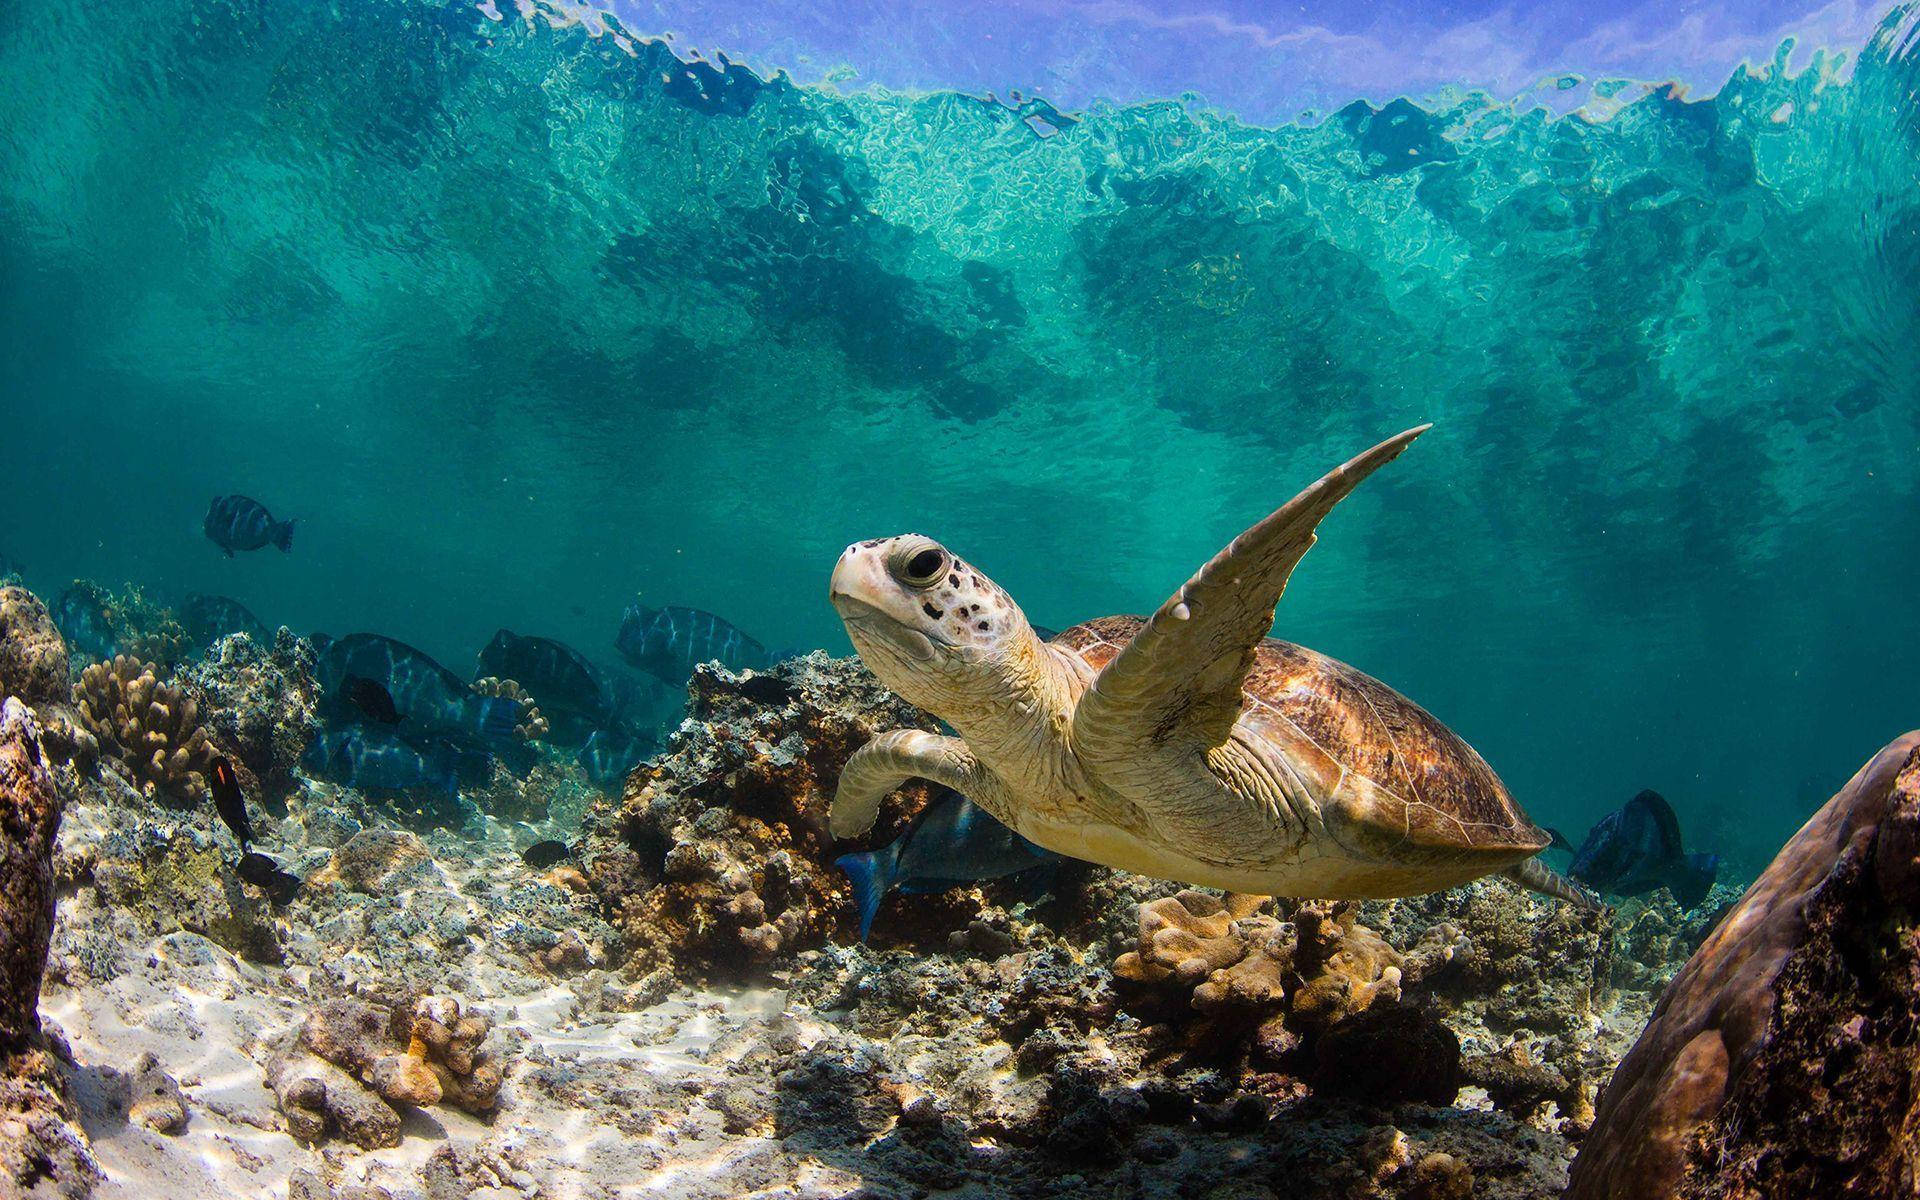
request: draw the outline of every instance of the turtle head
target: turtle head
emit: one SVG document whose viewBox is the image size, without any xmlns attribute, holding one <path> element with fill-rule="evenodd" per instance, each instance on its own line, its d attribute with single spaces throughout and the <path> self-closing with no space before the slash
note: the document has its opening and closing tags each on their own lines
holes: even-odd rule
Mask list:
<svg viewBox="0 0 1920 1200">
<path fill-rule="evenodd" d="M 837 562 L 830 584 L 830 597 L 863 661 L 889 687 L 919 707 L 943 717 L 1000 697 L 1008 674 L 1038 642 L 1023 613 L 1005 591 L 931 538 L 913 534 L 849 545 Z"/>
</svg>

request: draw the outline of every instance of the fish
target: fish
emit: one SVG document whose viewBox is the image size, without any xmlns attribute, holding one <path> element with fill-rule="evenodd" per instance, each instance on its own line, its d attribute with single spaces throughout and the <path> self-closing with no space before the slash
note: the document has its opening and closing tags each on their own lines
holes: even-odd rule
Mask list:
<svg viewBox="0 0 1920 1200">
<path fill-rule="evenodd" d="M 522 851 L 522 859 L 528 866 L 538 870 L 542 870 L 576 857 L 575 852 L 564 843 L 557 840 L 544 840 L 530 845 Z"/>
<path fill-rule="evenodd" d="M 388 690 L 377 681 L 358 675 L 348 675 L 343 681 L 340 694 L 367 718 L 381 724 L 392 725 L 400 723 L 402 719 Z"/>
<path fill-rule="evenodd" d="M 671 684 L 685 683 L 696 664 L 716 660 L 730 670 L 761 669 L 768 664 L 764 646 L 722 618 L 702 610 L 676 606 L 654 608 L 636 603 L 626 609 L 614 645 L 629 664 Z"/>
<path fill-rule="evenodd" d="M 313 639 L 316 648 L 315 677 L 326 694 L 340 696 L 349 679 L 356 676 L 378 683 L 388 694 L 397 716 L 409 723 L 408 727 L 501 741 L 512 740 L 524 713 L 524 703 L 510 697 L 487 697 L 474 692 L 469 684 L 423 652 L 397 640 L 373 633 L 354 633 L 335 639 L 318 636 Z"/>
<path fill-rule="evenodd" d="M 911 894 L 937 893 L 973 882 L 998 878 L 1059 862 L 1062 856 L 1037 846 L 997 820 L 957 791 L 942 788 L 940 794 L 916 817 L 902 836 L 880 850 L 839 856 L 834 862 L 849 878 L 860 920 L 860 939 L 865 942 L 884 896 L 895 888 Z"/>
<path fill-rule="evenodd" d="M 274 859 L 263 853 L 248 850 L 235 865 L 235 872 L 244 881 L 263 888 L 275 904 L 285 904 L 295 896 L 303 883 L 300 879 L 282 869 Z"/>
<path fill-rule="evenodd" d="M 253 551 L 272 545 L 284 552 L 290 551 L 295 525 L 294 519 L 279 521 L 258 501 L 242 495 L 232 494 L 215 498 L 210 504 L 203 526 L 205 535 L 231 558 L 236 551 Z"/>
<path fill-rule="evenodd" d="M 567 745 L 584 738 L 591 729 L 611 722 L 619 705 L 617 693 L 609 676 L 572 647 L 551 638 L 519 635 L 510 630 L 500 628 L 478 657 L 478 675 L 514 679 L 532 696 L 556 737 Z"/>
<path fill-rule="evenodd" d="M 236 773 L 230 761 L 223 755 L 212 760 L 210 786 L 217 813 L 239 841 L 244 851 L 253 839 L 244 796 Z"/>
<path fill-rule="evenodd" d="M 236 633 L 245 633 L 262 640 L 268 635 L 264 624 L 241 602 L 226 596 L 194 593 L 188 595 L 182 607 L 181 616 L 189 637 L 198 645 L 208 645 L 222 637 Z"/>
<path fill-rule="evenodd" d="M 1059 632 L 1051 628 L 1038 625 L 1032 625 L 1033 632 L 1040 640 L 1049 642 L 1055 639 L 1059 636 Z"/>
<path fill-rule="evenodd" d="M 316 738 L 302 758 L 302 764 L 310 773 L 359 789 L 405 790 L 425 787 L 457 796 L 462 765 L 459 749 L 449 743 L 433 743 L 421 749 L 384 727 L 357 725 L 327 732 Z"/>
<path fill-rule="evenodd" d="M 50 614 L 68 647 L 94 659 L 110 659 L 119 651 L 119 637 L 101 589 L 85 581 L 75 581 L 56 601 Z"/>
<path fill-rule="evenodd" d="M 1678 819 L 1669 803 L 1658 792 L 1644 790 L 1595 825 L 1576 851 L 1568 875 L 1588 887 L 1619 896 L 1633 896 L 1666 886 L 1683 909 L 1697 907 L 1709 893 L 1717 876 L 1718 856 L 1710 853 L 1686 853 L 1683 847 Z"/>
<path fill-rule="evenodd" d="M 615 784 L 623 781 L 635 765 L 646 759 L 654 750 L 654 739 L 642 733 L 597 730 L 591 735 L 576 756 L 576 761 L 594 782 L 604 785 Z"/>
</svg>

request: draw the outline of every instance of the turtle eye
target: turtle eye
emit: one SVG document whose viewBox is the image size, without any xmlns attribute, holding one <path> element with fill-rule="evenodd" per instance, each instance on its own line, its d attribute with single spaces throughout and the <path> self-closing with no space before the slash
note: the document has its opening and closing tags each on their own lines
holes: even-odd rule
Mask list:
<svg viewBox="0 0 1920 1200">
<path fill-rule="evenodd" d="M 915 553 L 907 559 L 900 569 L 902 581 L 913 587 L 926 587 L 937 581 L 947 566 L 947 554 L 937 547 L 929 547 Z"/>
</svg>

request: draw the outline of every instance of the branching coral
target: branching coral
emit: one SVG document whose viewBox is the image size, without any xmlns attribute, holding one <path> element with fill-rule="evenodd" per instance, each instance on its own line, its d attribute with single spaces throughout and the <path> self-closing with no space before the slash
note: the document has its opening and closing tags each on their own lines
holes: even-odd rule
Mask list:
<svg viewBox="0 0 1920 1200">
<path fill-rule="evenodd" d="M 514 680 L 494 677 L 484 677 L 474 681 L 473 690 L 480 695 L 490 697 L 502 697 L 519 701 L 522 705 L 522 717 L 515 727 L 515 733 L 525 741 L 545 739 L 551 726 L 524 687 Z"/>
<path fill-rule="evenodd" d="M 207 732 L 200 724 L 198 704 L 181 687 L 158 680 L 153 666 L 125 654 L 105 663 L 96 663 L 83 670 L 78 689 L 78 713 L 81 724 L 124 763 L 142 785 L 157 796 L 179 802 L 194 802 L 204 795 L 214 753 Z"/>
</svg>

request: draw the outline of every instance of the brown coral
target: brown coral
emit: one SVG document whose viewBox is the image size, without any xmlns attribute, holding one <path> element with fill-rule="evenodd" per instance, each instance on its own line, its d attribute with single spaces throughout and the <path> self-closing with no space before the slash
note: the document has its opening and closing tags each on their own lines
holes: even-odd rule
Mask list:
<svg viewBox="0 0 1920 1200">
<path fill-rule="evenodd" d="M 1297 905 L 1290 921 L 1259 913 L 1262 897 L 1230 896 L 1223 900 L 1191 889 L 1140 906 L 1138 946 L 1115 960 L 1115 976 L 1164 997 L 1183 998 L 1211 1024 L 1242 1028 L 1267 1021 L 1262 1037 L 1288 1049 L 1293 1041 L 1272 1020 L 1279 1016 L 1292 1031 L 1318 1032 L 1380 1000 L 1399 998 L 1401 956 L 1370 929 L 1358 923 L 1350 906 L 1312 902 Z M 1211 1041 L 1211 1031 L 1194 1030 Z"/>
<path fill-rule="evenodd" d="M 388 1103 L 422 1107 L 444 1103 L 480 1115 L 496 1108 L 503 1077 L 502 1062 L 485 1044 L 492 1025 L 486 1014 L 466 1010 L 452 997 L 421 996 L 391 1005 L 358 999 L 338 999 L 313 1010 L 301 1028 L 297 1042 L 305 1052 L 339 1069 Z M 336 1095 L 345 1089 L 336 1079 L 330 1089 Z M 296 1107 L 315 1107 L 295 1096 Z M 302 1118 L 288 1113 L 291 1122 Z"/>
<path fill-rule="evenodd" d="M 143 786 L 158 797 L 190 804 L 204 795 L 214 753 L 206 730 L 200 725 L 198 703 L 180 687 L 158 680 L 153 666 L 125 654 L 105 663 L 96 663 L 83 670 L 79 686 L 78 714 L 82 725 L 104 745 L 109 746 Z"/>
<path fill-rule="evenodd" d="M 474 692 L 485 697 L 502 697 L 519 701 L 522 706 L 520 719 L 514 731 L 521 739 L 530 741 L 544 739 L 549 731 L 550 725 L 524 687 L 516 681 L 508 678 L 484 677 L 475 681 L 472 686 Z"/>
</svg>

